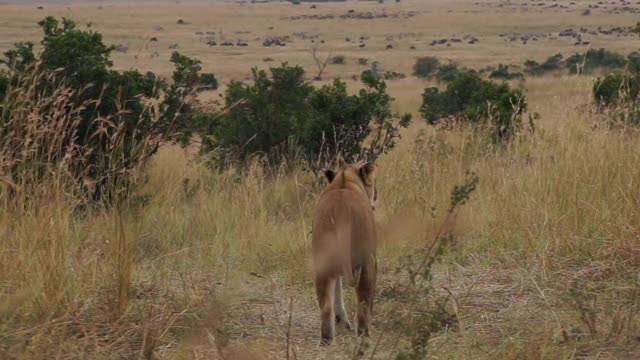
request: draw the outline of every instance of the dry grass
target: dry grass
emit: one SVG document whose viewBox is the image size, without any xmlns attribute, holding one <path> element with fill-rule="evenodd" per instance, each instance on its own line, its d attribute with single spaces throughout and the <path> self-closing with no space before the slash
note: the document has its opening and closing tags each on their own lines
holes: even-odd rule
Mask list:
<svg viewBox="0 0 640 360">
<path fill-rule="evenodd" d="M 431 336 L 429 354 L 435 358 L 531 359 L 546 358 L 638 358 L 640 345 L 640 282 L 640 218 L 637 189 L 640 182 L 640 136 L 635 129 L 611 130 L 590 110 L 590 77 L 549 76 L 525 82 L 531 109 L 543 114 L 537 130 L 505 147 L 495 147 L 467 129 L 446 132 L 427 127 L 419 120 L 405 132 L 399 147 L 379 161 L 379 206 L 376 213 L 383 242 L 379 257 L 380 277 L 374 325 L 378 330 L 390 326 L 401 338 L 400 347 L 408 347 L 408 339 L 394 323 L 407 279 L 401 269 L 407 256 L 428 245 L 448 205 L 451 187 L 464 179 L 467 169 L 477 172 L 481 184 L 455 221 L 455 240 L 437 269 L 433 284 L 438 291 L 428 301 L 449 298 L 444 310 L 458 319 Z M 349 334 L 341 334 L 330 348 L 318 348 L 319 319 L 309 266 L 310 217 L 319 189 L 315 177 L 300 170 L 268 177 L 257 163 L 247 173 L 230 169 L 217 174 L 201 164 L 191 150 L 165 146 L 155 157 L 136 201 L 116 209 L 75 213 L 63 185 L 52 184 L 41 200 L 19 213 L 0 210 L 0 358 L 123 358 L 234 359 L 285 358 L 288 337 L 291 358 L 352 358 L 359 341 Z M 180 43 L 180 49 L 199 58 L 224 81 L 242 78 L 266 56 L 312 67 L 304 41 L 298 40 L 284 50 L 253 46 L 246 49 L 207 48 L 193 31 L 221 30 L 235 41 L 235 31 L 251 31 L 251 37 L 289 34 L 295 31 L 321 32 L 328 50 L 354 60 L 363 56 L 408 75 L 415 56 L 428 52 L 472 66 L 510 62 L 575 51 L 568 43 L 558 40 L 524 46 L 508 44 L 496 35 L 502 32 L 555 31 L 567 25 L 610 26 L 635 23 L 634 15 L 611 15 L 599 10 L 589 17 L 550 10 L 520 11 L 509 18 L 488 8 L 461 2 L 405 1 L 385 4 L 383 8 L 422 11 L 411 20 L 341 21 L 284 21 L 280 17 L 310 12 L 307 6 L 245 4 L 134 6 L 46 6 L 44 13 L 25 6 L 0 6 L 0 48 L 19 38 L 38 38 L 35 22 L 46 14 L 67 15 L 104 33 L 108 42 L 129 44 L 131 52 L 115 56 L 117 66 L 168 72 L 169 43 Z M 416 113 L 425 82 L 411 77 L 388 84 L 399 109 Z M 473 33 L 483 41 L 477 47 L 427 48 L 430 39 Z M 626 52 L 638 46 L 638 38 L 594 38 L 592 44 Z M 423 32 L 419 40 L 401 40 L 398 51 L 384 51 L 384 33 Z M 377 10 L 382 6 L 372 3 L 320 4 L 317 11 L 343 13 L 346 9 Z M 346 78 L 362 70 L 351 61 L 348 66 L 329 66 L 329 75 Z M 367 33 L 374 38 L 364 50 L 346 44 L 343 38 Z M 391 337 L 383 339 L 376 357 L 385 358 L 394 345 Z M 159 45 L 145 45 L 149 36 L 160 36 Z M 353 293 L 347 294 L 347 309 L 354 311 Z M 418 52 L 405 50 L 410 42 L 418 43 Z M 190 25 L 175 25 L 176 18 L 184 18 Z"/>
</svg>

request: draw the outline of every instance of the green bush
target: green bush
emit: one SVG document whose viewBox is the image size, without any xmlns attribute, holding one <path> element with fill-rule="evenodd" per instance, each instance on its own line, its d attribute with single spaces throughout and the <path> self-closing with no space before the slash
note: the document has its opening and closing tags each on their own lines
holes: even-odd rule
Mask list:
<svg viewBox="0 0 640 360">
<path fill-rule="evenodd" d="M 366 66 L 368 63 L 368 59 L 366 58 L 359 58 L 357 62 L 358 62 L 359 66 L 360 65 Z"/>
<path fill-rule="evenodd" d="M 0 71 L 0 104 L 1 104 L 6 94 L 9 84 L 9 76 L 5 71 L 1 70 Z"/>
<path fill-rule="evenodd" d="M 217 79 L 213 73 L 201 73 L 199 81 L 199 85 L 204 86 L 209 90 L 216 90 L 218 87 L 218 83 Z"/>
<path fill-rule="evenodd" d="M 400 73 L 393 71 L 386 71 L 383 76 L 384 79 L 387 80 L 393 80 L 402 79 L 406 78 L 406 75 L 402 73 Z"/>
<path fill-rule="evenodd" d="M 210 73 L 200 73 L 202 69 L 201 62 L 200 60 L 190 58 L 177 52 L 173 52 L 170 60 L 174 65 L 175 69 L 173 73 L 173 84 L 178 87 L 189 88 L 197 88 L 201 86 L 214 90 L 219 86 L 214 74 Z"/>
<path fill-rule="evenodd" d="M 220 120 L 209 124 L 209 128 L 202 130 L 209 136 L 203 140 L 202 152 L 207 153 L 218 150 L 218 160 L 224 163 L 243 162 L 258 154 L 268 155 L 272 163 L 277 163 L 292 150 L 292 142 L 300 132 L 312 112 L 308 99 L 314 88 L 304 80 L 304 70 L 298 66 L 290 67 L 285 63 L 280 67 L 270 68 L 270 77 L 265 70 L 252 69 L 253 85 L 237 81 L 231 81 L 225 93 L 225 106 L 230 109 Z"/>
<path fill-rule="evenodd" d="M 412 117 L 408 114 L 401 115 L 391 110 L 394 99 L 388 94 L 385 82 L 379 77 L 372 73 L 364 73 L 361 78 L 364 88 L 360 90 L 359 95 L 348 95 L 345 82 L 337 80 L 331 85 L 325 86 L 313 92 L 310 100 L 314 115 L 308 121 L 302 138 L 305 149 L 305 155 L 310 163 L 317 168 L 329 165 L 334 165 L 341 160 L 348 162 L 373 159 L 393 148 L 400 137 L 399 129 L 408 127 Z M 374 135 L 370 143 L 364 144 L 371 135 Z"/>
<path fill-rule="evenodd" d="M 527 107 L 526 98 L 520 90 L 511 88 L 507 83 L 497 84 L 491 81 L 480 78 L 477 74 L 470 72 L 464 72 L 455 80 L 448 84 L 445 91 L 441 91 L 437 88 L 426 88 L 423 94 L 423 103 L 420 110 L 423 117 L 429 124 L 436 124 L 444 120 L 450 120 L 458 122 L 464 122 L 489 128 L 494 140 L 505 140 L 509 138 L 521 128 L 522 122 L 522 116 Z"/>
<path fill-rule="evenodd" d="M 431 78 L 435 76 L 439 69 L 441 65 L 439 60 L 434 57 L 429 56 L 423 57 L 418 59 L 414 65 L 413 69 L 414 71 L 414 75 L 421 78 Z"/>
<path fill-rule="evenodd" d="M 590 73 L 597 69 L 613 70 L 624 68 L 629 62 L 631 55 L 627 58 L 620 54 L 608 51 L 602 48 L 600 49 L 591 49 L 584 53 L 577 53 L 564 60 L 562 54 L 556 54 L 550 57 L 541 64 L 533 60 L 527 60 L 524 65 L 526 74 L 533 76 L 540 76 L 547 72 L 559 70 L 563 68 L 568 68 L 571 74 L 584 73 Z"/>
<path fill-rule="evenodd" d="M 620 98 L 621 92 L 626 90 L 627 91 L 632 90 L 633 94 L 627 94 L 637 98 L 637 84 L 634 83 L 633 89 L 625 89 L 624 85 L 628 85 L 631 79 L 622 71 L 615 71 L 602 78 L 596 79 L 593 86 L 593 93 L 596 103 L 600 106 L 610 106 L 615 104 Z"/>
<path fill-rule="evenodd" d="M 414 75 L 420 78 L 434 78 L 440 82 L 449 82 L 457 79 L 461 71 L 456 63 L 450 62 L 447 64 L 443 64 L 435 57 L 428 56 L 426 57 L 419 58 L 414 66 Z"/>
<path fill-rule="evenodd" d="M 635 51 L 631 53 L 630 53 L 627 58 L 626 70 L 631 74 L 640 74 L 640 52 Z"/>
<path fill-rule="evenodd" d="M 301 157 L 314 169 L 342 160 L 351 161 L 376 157 L 393 147 L 399 137 L 399 128 L 408 126 L 411 117 L 402 117 L 390 110 L 393 99 L 387 94 L 385 82 L 372 73 L 363 74 L 362 79 L 365 88 L 357 95 L 348 95 L 346 84 L 340 80 L 316 89 L 304 80 L 304 70 L 297 66 L 284 65 L 270 69 L 270 73 L 253 69 L 253 83 L 231 82 L 225 94 L 225 104 L 230 110 L 218 120 L 206 117 L 198 118 L 196 124 L 202 129 L 203 139 L 202 153 L 215 153 L 215 162 L 219 165 L 231 163 L 243 163 L 255 156 L 265 156 L 271 164 L 278 165 L 283 159 L 293 161 Z M 373 132 L 377 135 L 369 145 L 365 142 Z"/>
<path fill-rule="evenodd" d="M 551 71 L 555 71 L 561 69 L 563 65 L 563 56 L 560 54 L 555 54 L 547 59 L 544 63 L 541 64 L 535 61 L 531 60 L 527 60 L 524 65 L 525 65 L 525 74 L 533 76 L 541 76 L 545 73 Z"/>
<path fill-rule="evenodd" d="M 636 126 L 640 125 L 640 56 L 636 53 L 632 53 L 627 58 L 628 66 L 623 70 L 615 70 L 604 77 L 596 79 L 592 89 L 595 102 L 599 110 L 606 111 L 609 116 L 612 125 L 631 125 Z"/>
<path fill-rule="evenodd" d="M 346 64 L 346 57 L 342 55 L 337 55 L 333 57 L 332 56 L 331 63 L 334 64 L 338 64 L 343 65 L 341 64 Z"/>
<path fill-rule="evenodd" d="M 381 76 L 380 71 L 381 73 L 380 66 L 380 65 L 378 61 L 374 61 L 371 65 L 370 69 L 363 71 L 361 75 L 369 74 L 375 76 L 375 77 L 379 77 Z"/>
<path fill-rule="evenodd" d="M 524 64 L 524 68 L 525 67 L 524 71 L 527 75 L 534 76 L 540 76 L 544 75 L 544 71 L 541 65 L 541 64 L 536 61 L 532 60 L 526 60 Z"/>
<path fill-rule="evenodd" d="M 516 79 L 524 79 L 524 78 L 523 74 L 519 72 L 515 72 L 513 73 L 509 72 L 509 67 L 510 66 L 506 65 L 499 64 L 497 69 L 491 72 L 489 76 L 489 78 L 494 79 L 511 80 Z"/>
<path fill-rule="evenodd" d="M 312 121 L 306 121 L 301 138 L 301 143 L 305 150 L 306 157 L 315 161 L 319 158 L 321 163 L 329 162 L 342 153 L 342 157 L 351 162 L 357 159 L 360 152 L 362 144 L 370 132 L 369 124 L 370 116 L 369 104 L 360 97 L 349 95 L 345 83 L 337 79 L 332 84 L 323 86 L 312 93 L 309 99 L 312 110 Z"/>
<path fill-rule="evenodd" d="M 109 200 L 114 183 L 126 184 L 129 170 L 140 165 L 156 152 L 162 142 L 176 138 L 178 133 L 188 124 L 191 95 L 195 88 L 200 86 L 199 61 L 174 53 L 171 60 L 177 68 L 172 77 L 174 82 L 170 87 L 151 73 L 144 75 L 137 71 L 120 72 L 112 69 L 111 53 L 114 48 L 104 45 L 101 34 L 90 30 L 77 29 L 75 23 L 67 19 L 60 21 L 52 17 L 48 17 L 39 23 L 43 31 L 42 50 L 37 56 L 34 52 L 34 44 L 29 42 L 18 42 L 13 49 L 6 52 L 7 62 L 13 70 L 9 84 L 23 78 L 34 78 L 40 96 L 45 97 L 62 88 L 70 89 L 70 105 L 66 111 L 78 111 L 79 122 L 73 134 L 60 134 L 73 137 L 73 150 L 82 149 L 83 166 L 78 169 L 77 179 L 90 179 L 97 184 L 93 198 Z M 10 123 L 20 89 L 8 89 L 4 101 L 14 105 L 4 107 L 0 127 L 9 134 L 12 130 Z M 61 157 L 69 153 L 72 149 L 61 149 Z M 151 103 L 156 103 L 155 111 L 151 111 Z M 117 146 L 113 142 L 116 137 L 120 140 Z"/>
<path fill-rule="evenodd" d="M 551 71 L 558 70 L 561 68 L 563 61 L 563 55 L 558 53 L 549 57 L 541 66 L 544 71 Z"/>
<path fill-rule="evenodd" d="M 216 90 L 218 87 L 218 82 L 214 74 L 210 73 L 201 73 L 202 68 L 200 60 L 190 58 L 177 52 L 173 52 L 170 60 L 174 65 L 175 69 L 173 73 L 173 84 L 178 87 L 188 88 L 195 89 L 193 88 L 203 87 L 209 90 Z"/>
<path fill-rule="evenodd" d="M 622 69 L 627 63 L 626 57 L 620 54 L 608 51 L 603 48 L 599 49 L 591 49 L 583 54 L 575 54 L 568 58 L 565 63 L 566 66 L 572 74 L 585 73 L 589 73 L 597 69 Z"/>
<path fill-rule="evenodd" d="M 461 74 L 461 71 L 455 63 L 451 62 L 451 63 L 440 66 L 435 76 L 438 81 L 445 83 L 453 81 L 459 78 Z"/>
<path fill-rule="evenodd" d="M 568 67 L 570 73 L 573 74 L 583 73 L 586 67 L 585 60 L 585 54 L 580 54 L 576 53 L 568 58 L 565 62 L 565 65 L 567 69 Z"/>
<path fill-rule="evenodd" d="M 394 80 L 406 78 L 405 74 L 394 71 L 385 71 L 380 68 L 380 63 L 376 61 L 371 64 L 371 68 L 367 70 L 363 71 L 361 75 L 366 74 L 373 75 L 373 76 L 382 78 L 385 80 Z"/>
</svg>

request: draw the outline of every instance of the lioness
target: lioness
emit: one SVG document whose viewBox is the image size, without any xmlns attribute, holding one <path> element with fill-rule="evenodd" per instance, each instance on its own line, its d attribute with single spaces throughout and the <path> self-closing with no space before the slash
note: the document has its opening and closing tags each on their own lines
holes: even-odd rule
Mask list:
<svg viewBox="0 0 640 360">
<path fill-rule="evenodd" d="M 321 193 L 319 203 L 313 218 L 312 235 L 312 250 L 317 296 L 321 314 L 321 344 L 326 345 L 332 341 L 335 331 L 335 324 L 351 329 L 344 307 L 342 292 L 342 277 L 351 286 L 355 286 L 357 295 L 356 334 L 369 336 L 376 281 L 376 234 L 373 210 L 375 206 L 376 194 L 374 182 L 375 164 L 367 163 L 363 165 L 346 165 L 335 171 L 325 169 L 324 173 L 329 183 Z"/>
</svg>

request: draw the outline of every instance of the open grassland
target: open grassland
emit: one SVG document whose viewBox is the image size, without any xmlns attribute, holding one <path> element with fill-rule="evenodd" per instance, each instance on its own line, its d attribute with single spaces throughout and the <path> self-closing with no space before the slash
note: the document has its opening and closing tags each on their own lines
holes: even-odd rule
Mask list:
<svg viewBox="0 0 640 360">
<path fill-rule="evenodd" d="M 499 7 L 500 1 L 480 1 L 404 0 L 382 4 L 372 2 L 321 3 L 313 10 L 308 3 L 297 6 L 288 3 L 250 4 L 223 3 L 217 4 L 149 4 L 115 5 L 45 5 L 41 11 L 32 6 L 7 5 L 1 7 L 0 24 L 0 49 L 7 49 L 18 39 L 37 41 L 42 36 L 36 22 L 49 15 L 70 17 L 79 24 L 91 24 L 94 29 L 104 34 L 108 43 L 127 46 L 130 50 L 125 54 L 114 54 L 115 63 L 120 69 L 136 68 L 169 75 L 172 68 L 168 60 L 172 51 L 168 46 L 177 44 L 177 50 L 203 60 L 205 71 L 214 72 L 222 81 L 241 80 L 250 76 L 250 69 L 255 66 L 265 68 L 273 64 L 263 62 L 263 58 L 273 58 L 275 64 L 284 61 L 302 65 L 312 73 L 315 67 L 309 51 L 315 43 L 325 40 L 320 47 L 321 54 L 346 55 L 347 64 L 328 66 L 326 78 L 339 77 L 348 79 L 365 69 L 356 62 L 360 57 L 379 62 L 382 68 L 410 74 L 416 57 L 427 55 L 453 60 L 471 68 L 479 68 L 500 63 L 521 65 L 526 59 L 543 60 L 559 51 L 566 56 L 578 51 L 584 51 L 584 47 L 574 46 L 575 39 L 558 37 L 556 33 L 567 28 L 595 30 L 599 27 L 633 26 L 638 18 L 635 14 L 626 12 L 619 14 L 611 13 L 619 4 L 592 10 L 592 15 L 583 16 L 581 12 L 597 1 L 576 1 L 569 9 L 547 8 L 554 4 L 569 5 L 571 1 L 548 1 L 544 7 L 525 1 Z M 638 36 L 592 35 L 584 37 L 595 48 L 605 47 L 613 51 L 628 52 L 640 48 Z M 400 16 L 368 20 L 339 18 L 350 10 Z M 430 46 L 431 41 L 446 38 L 461 38 L 470 34 L 480 40 L 478 44 L 454 43 L 450 46 L 442 45 Z M 285 47 L 262 47 L 263 40 L 274 36 L 290 36 L 292 41 Z M 540 40 L 531 40 L 525 45 L 520 41 L 511 42 L 502 35 L 537 34 Z M 315 20 L 311 19 L 289 20 L 302 15 L 334 15 L 335 19 Z M 221 47 L 220 42 L 245 41 L 248 47 Z M 219 45 L 211 48 L 205 43 L 213 38 Z M 365 48 L 359 48 L 361 36 L 367 38 Z M 387 50 L 385 45 L 393 45 L 395 49 Z M 186 24 L 176 24 L 181 18 Z M 154 36 L 158 42 L 149 42 Z"/>
<path fill-rule="evenodd" d="M 449 205 L 449 193 L 471 170 L 481 178 L 478 188 L 451 225 L 455 234 L 433 276 L 435 292 L 419 301 L 440 320 L 428 343 L 429 357 L 445 359 L 634 359 L 640 357 L 640 136 L 635 129 L 609 129 L 603 118 L 592 112 L 591 77 L 556 74 L 523 82 L 532 110 L 542 114 L 534 133 L 525 133 L 507 146 L 494 146 L 479 134 L 464 128 L 450 131 L 428 127 L 419 119 L 405 133 L 398 147 L 378 161 L 378 205 L 376 212 L 381 240 L 373 340 L 364 357 L 385 358 L 410 345 L 409 320 L 419 316 L 406 298 L 408 255 L 418 256 L 431 243 Z M 52 183 L 29 199 L 24 213 L 5 205 L 0 211 L 0 359 L 70 358 L 254 359 L 285 358 L 289 344 L 291 358 L 312 359 L 352 358 L 360 341 L 350 334 L 340 334 L 331 347 L 318 348 L 319 319 L 309 262 L 310 219 L 320 188 L 316 177 L 301 169 L 271 174 L 257 163 L 246 172 L 230 169 L 215 173 L 188 149 L 168 146 L 155 156 L 136 197 L 112 210 L 74 211 L 64 187 Z M 105 34 L 106 42 L 129 46 L 129 52 L 114 56 L 115 65 L 124 69 L 133 67 L 169 75 L 169 44 L 203 61 L 205 70 L 214 72 L 223 82 L 248 78 L 251 66 L 267 67 L 263 57 L 303 65 L 312 75 L 311 41 L 298 38 L 283 48 L 262 48 L 262 38 L 304 32 L 324 38 L 322 52 L 347 56 L 348 65 L 329 65 L 325 78 L 349 78 L 365 69 L 354 62 L 361 56 L 380 63 L 383 68 L 409 74 L 417 56 L 432 55 L 474 68 L 501 63 L 521 64 L 527 59 L 541 60 L 558 52 L 568 55 L 583 48 L 563 38 L 510 42 L 499 34 L 555 33 L 567 27 L 607 27 L 636 24 L 637 15 L 595 8 L 589 16 L 580 15 L 593 1 L 579 1 L 568 9 L 512 5 L 497 6 L 498 2 L 405 1 L 380 4 L 371 2 L 320 4 L 312 11 L 307 4 L 124 5 L 50 6 L 0 6 L 0 50 L 17 40 L 40 38 L 36 24 L 44 15 L 68 16 Z M 417 112 L 426 82 L 410 76 L 388 83 L 401 111 Z M 307 14 L 344 14 L 349 10 L 377 12 L 417 12 L 412 18 L 367 20 L 287 20 L 282 18 Z M 638 37 L 590 36 L 591 46 L 627 53 L 640 47 Z M 208 47 L 197 31 L 216 31 L 215 40 L 248 41 L 249 47 Z M 469 34 L 478 37 L 481 43 L 428 46 L 433 39 L 459 37 Z M 366 48 L 344 41 L 370 35 Z M 347 292 L 347 310 L 354 311 L 354 296 Z"/>
</svg>

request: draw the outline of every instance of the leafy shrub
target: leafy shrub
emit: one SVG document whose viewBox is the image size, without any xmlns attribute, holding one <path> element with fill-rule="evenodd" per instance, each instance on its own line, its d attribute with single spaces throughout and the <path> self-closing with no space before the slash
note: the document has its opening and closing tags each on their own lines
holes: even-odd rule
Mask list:
<svg viewBox="0 0 640 360">
<path fill-rule="evenodd" d="M 595 100 L 599 106 L 610 106 L 615 104 L 619 100 L 619 96 L 623 90 L 623 85 L 629 82 L 628 76 L 622 71 L 614 71 L 603 78 L 599 78 L 594 82 L 593 93 Z M 634 88 L 635 96 L 637 96 L 637 89 L 634 85 Z"/>
<path fill-rule="evenodd" d="M 371 68 L 362 72 L 362 75 L 370 76 L 369 75 L 380 78 L 382 78 L 385 80 L 394 80 L 407 78 L 405 74 L 394 71 L 385 71 L 380 68 L 380 63 L 376 61 L 371 64 Z M 358 79 L 355 76 L 354 79 Z"/>
<path fill-rule="evenodd" d="M 558 53 L 549 57 L 541 66 L 544 71 L 551 71 L 558 70 L 562 67 L 563 58 L 562 54 Z"/>
<path fill-rule="evenodd" d="M 524 79 L 524 78 L 523 74 L 519 72 L 515 72 L 513 73 L 509 72 L 509 67 L 510 66 L 506 65 L 499 64 L 497 69 L 491 72 L 489 76 L 489 78 L 494 79 L 511 80 L 516 79 Z"/>
<path fill-rule="evenodd" d="M 578 74 L 584 72 L 585 67 L 585 54 L 580 54 L 576 53 L 568 58 L 565 62 L 565 66 L 568 68 L 570 73 L 573 74 Z"/>
<path fill-rule="evenodd" d="M 383 76 L 384 79 L 387 80 L 393 80 L 402 79 L 406 78 L 406 75 L 402 73 L 400 73 L 393 71 L 386 71 Z"/>
<path fill-rule="evenodd" d="M 371 68 L 369 70 L 365 70 L 362 74 L 368 74 L 388 80 L 394 80 L 406 78 L 405 74 L 394 71 L 387 71 L 380 69 L 380 64 L 376 60 L 371 64 Z"/>
<path fill-rule="evenodd" d="M 555 54 L 547 59 L 544 63 L 540 64 L 538 62 L 531 60 L 527 60 L 525 63 L 525 73 L 532 76 L 542 76 L 545 72 L 558 70 L 562 67 L 563 63 L 563 56 L 560 54 Z"/>
<path fill-rule="evenodd" d="M 8 88 L 9 84 L 9 76 L 5 71 L 1 70 L 0 71 L 0 104 L 4 98 Z"/>
<path fill-rule="evenodd" d="M 78 181 L 89 181 L 96 184 L 93 199 L 110 199 L 113 194 L 109 184 L 120 183 L 127 188 L 129 170 L 140 165 L 156 152 L 161 143 L 174 137 L 187 124 L 192 94 L 200 85 L 199 62 L 176 53 L 171 57 L 176 69 L 173 75 L 174 84 L 170 87 L 152 74 L 143 75 L 137 71 L 120 72 L 112 69 L 110 55 L 114 48 L 104 45 L 101 34 L 88 30 L 79 30 L 71 20 L 65 19 L 61 22 L 51 16 L 38 23 L 43 31 L 42 50 L 37 56 L 34 52 L 34 44 L 29 42 L 17 42 L 14 48 L 6 52 L 7 62 L 13 69 L 9 84 L 31 79 L 36 82 L 33 88 L 45 99 L 63 88 L 69 90 L 69 107 L 64 111 L 78 111 L 77 118 L 78 123 L 72 132 L 59 135 L 72 138 L 73 142 L 60 149 L 60 157 L 73 156 L 72 152 L 82 148 L 82 174 L 76 174 Z M 15 101 L 22 96 L 19 88 L 7 90 L 4 101 L 6 105 L 2 108 L 3 122 L 0 126 L 6 133 L 14 132 L 13 113 L 21 108 Z M 118 138 L 120 142 L 114 147 L 113 138 Z M 157 104 L 154 111 L 150 110 L 153 102 Z M 16 172 L 18 168 L 14 167 L 14 176 L 19 176 Z"/>
<path fill-rule="evenodd" d="M 357 61 L 359 65 L 363 65 L 364 66 L 368 64 L 368 59 L 366 58 L 359 58 L 358 61 Z"/>
<path fill-rule="evenodd" d="M 604 69 L 617 69 L 622 68 L 627 64 L 627 60 L 624 55 L 608 51 L 603 48 L 599 49 L 591 49 L 583 54 L 575 54 L 568 58 L 565 63 L 571 74 L 589 73 L 599 68 Z"/>
<path fill-rule="evenodd" d="M 487 72 L 490 73 L 496 70 L 496 68 L 490 65 L 485 66 L 485 67 L 478 70 L 478 74 L 483 75 L 487 73 Z"/>
<path fill-rule="evenodd" d="M 200 76 L 199 85 L 205 87 L 209 90 L 216 90 L 218 87 L 218 83 L 217 79 L 213 73 L 202 73 Z"/>
<path fill-rule="evenodd" d="M 204 133 L 210 135 L 203 142 L 202 152 L 220 151 L 218 159 L 224 163 L 243 162 L 258 154 L 269 155 L 272 163 L 276 163 L 293 150 L 291 142 L 304 126 L 306 120 L 310 117 L 311 109 L 308 99 L 314 88 L 304 80 L 304 70 L 298 66 L 290 67 L 286 63 L 279 67 L 269 69 L 271 77 L 263 70 L 252 69 L 253 85 L 237 81 L 231 81 L 225 93 L 225 106 L 231 110 L 218 121 L 210 123 L 208 129 L 203 129 Z"/>
<path fill-rule="evenodd" d="M 533 76 L 540 76 L 544 75 L 544 71 L 541 65 L 541 64 L 534 60 L 526 60 L 524 64 L 525 70 L 524 68 L 524 72 L 528 75 Z"/>
<path fill-rule="evenodd" d="M 507 83 L 497 84 L 491 81 L 480 78 L 477 74 L 470 72 L 464 72 L 456 79 L 448 84 L 445 91 L 441 91 L 437 88 L 426 88 L 423 94 L 423 103 L 420 110 L 423 117 L 429 124 L 436 124 L 444 120 L 450 120 L 488 127 L 494 140 L 506 140 L 519 130 L 522 124 L 522 114 L 526 111 L 527 105 L 526 98 L 520 90 L 511 88 Z"/>
<path fill-rule="evenodd" d="M 331 63 L 334 64 L 338 64 L 343 65 L 341 64 L 346 64 L 346 57 L 342 55 L 337 55 L 333 57 L 332 56 Z"/>
<path fill-rule="evenodd" d="M 459 78 L 461 74 L 461 71 L 455 63 L 451 62 L 451 63 L 443 65 L 439 67 L 435 77 L 438 81 L 443 82 L 450 82 L 455 80 Z"/>
<path fill-rule="evenodd" d="M 431 78 L 435 76 L 439 69 L 441 65 L 439 60 L 434 57 L 429 56 L 425 57 L 422 57 L 418 59 L 414 65 L 413 69 L 414 71 L 414 75 L 421 78 Z"/>
<path fill-rule="evenodd" d="M 253 84 L 232 81 L 225 93 L 225 104 L 231 110 L 217 121 L 204 117 L 196 121 L 202 129 L 203 139 L 202 153 L 217 152 L 217 164 L 242 163 L 255 156 L 265 155 L 271 164 L 277 164 L 283 159 L 292 160 L 301 155 L 311 167 L 315 169 L 340 160 L 351 161 L 374 158 L 392 148 L 399 137 L 399 128 L 408 126 L 410 119 L 408 115 L 402 117 L 390 110 L 393 99 L 387 94 L 385 82 L 373 73 L 362 74 L 362 81 L 365 86 L 358 95 L 348 95 L 346 84 L 340 80 L 316 89 L 304 80 L 304 70 L 297 66 L 284 65 L 270 69 L 270 75 L 265 71 L 253 70 Z M 371 134 L 375 134 L 371 143 L 366 143 Z"/>
<path fill-rule="evenodd" d="M 379 77 L 372 73 L 364 73 L 360 78 L 365 87 L 361 89 L 358 95 L 348 95 L 345 83 L 337 80 L 330 86 L 326 86 L 315 91 L 311 99 L 313 115 L 307 124 L 303 138 L 303 143 L 306 147 L 305 154 L 313 167 L 318 168 L 329 165 L 333 165 L 342 160 L 349 162 L 361 160 L 372 160 L 394 148 L 400 136 L 399 129 L 408 127 L 412 117 L 408 114 L 401 115 L 391 110 L 394 99 L 387 92 L 386 83 Z M 372 136 L 370 142 L 365 144 L 366 140 Z"/>
<path fill-rule="evenodd" d="M 593 96 L 599 110 L 606 110 L 610 118 L 612 125 L 620 124 L 625 125 L 640 125 L 640 60 L 637 53 L 632 53 L 628 58 L 628 66 L 623 70 L 616 70 L 604 77 L 596 79 L 593 86 Z"/>
<path fill-rule="evenodd" d="M 640 74 L 640 52 L 635 51 L 631 53 L 630 53 L 627 58 L 627 67 L 629 71 L 636 74 Z"/>
<path fill-rule="evenodd" d="M 577 53 L 564 60 L 562 54 L 556 54 L 550 57 L 541 64 L 533 60 L 527 60 L 525 63 L 525 73 L 534 76 L 540 76 L 549 71 L 555 71 L 563 68 L 568 68 L 571 74 L 576 74 L 585 72 L 589 73 L 597 69 L 607 69 L 611 70 L 620 69 L 627 65 L 631 57 L 627 58 L 620 54 L 608 51 L 602 48 L 600 49 L 591 49 L 584 53 Z"/>
<path fill-rule="evenodd" d="M 362 75 L 369 74 L 374 75 L 372 76 L 380 77 L 380 65 L 378 61 L 374 61 L 371 65 L 370 69 L 366 70 L 362 72 Z"/>
<path fill-rule="evenodd" d="M 602 79 L 597 79 L 593 88 L 593 95 L 599 110 L 605 111 L 609 118 L 610 126 L 640 126 L 640 101 L 639 97 L 640 79 L 637 75 L 632 75 L 627 72 L 617 71 Z"/>
<path fill-rule="evenodd" d="M 426 57 L 419 58 L 414 66 L 414 75 L 421 78 L 434 78 L 440 82 L 449 82 L 455 80 L 459 76 L 461 71 L 455 63 L 451 62 L 447 64 L 443 64 L 435 57 L 428 56 Z"/>
<path fill-rule="evenodd" d="M 214 74 L 210 73 L 200 73 L 202 69 L 200 60 L 190 58 L 177 52 L 173 52 L 170 60 L 174 65 L 175 69 L 173 73 L 173 83 L 176 87 L 195 88 L 202 86 L 204 86 L 208 89 L 215 90 L 219 86 Z"/>
<path fill-rule="evenodd" d="M 370 132 L 369 123 L 369 104 L 361 97 L 348 95 L 345 83 L 336 79 L 332 84 L 323 86 L 312 93 L 309 99 L 312 110 L 312 117 L 315 121 L 307 121 L 303 130 L 301 143 L 309 159 L 321 159 L 322 163 L 329 162 L 337 157 L 340 153 L 344 153 L 343 157 L 348 161 L 354 161 L 360 153 L 362 144 Z"/>
</svg>

